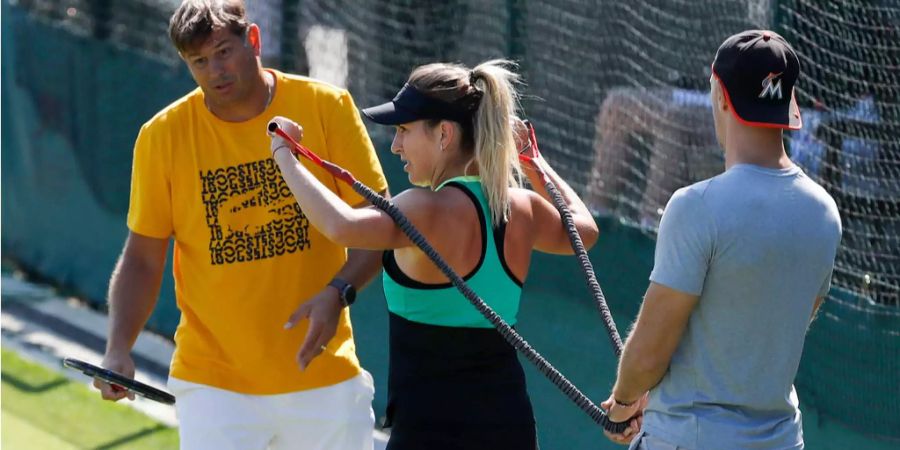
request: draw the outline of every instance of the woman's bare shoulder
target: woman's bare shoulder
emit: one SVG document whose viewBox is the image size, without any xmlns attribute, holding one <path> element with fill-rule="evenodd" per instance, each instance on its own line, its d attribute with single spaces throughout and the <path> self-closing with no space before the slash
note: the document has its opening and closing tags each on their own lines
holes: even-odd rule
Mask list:
<svg viewBox="0 0 900 450">
<path fill-rule="evenodd" d="M 536 192 L 523 188 L 510 188 L 509 196 L 511 207 L 525 211 L 531 211 L 532 205 L 536 198 L 540 198 Z"/>
<path fill-rule="evenodd" d="M 428 213 L 439 213 L 448 211 L 452 211 L 459 207 L 466 207 L 470 202 L 467 197 L 460 189 L 450 188 L 446 188 L 435 191 L 424 188 L 410 188 L 395 196 L 392 200 L 397 206 L 404 210 L 411 209 L 428 211 Z"/>
</svg>

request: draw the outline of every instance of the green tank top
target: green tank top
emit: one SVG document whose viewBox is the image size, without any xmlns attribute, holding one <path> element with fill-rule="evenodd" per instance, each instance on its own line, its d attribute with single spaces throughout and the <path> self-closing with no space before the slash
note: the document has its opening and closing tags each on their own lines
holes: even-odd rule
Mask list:
<svg viewBox="0 0 900 450">
<path fill-rule="evenodd" d="M 384 252 L 383 288 L 389 311 L 410 321 L 441 326 L 491 328 L 492 324 L 450 283 L 428 284 L 413 280 L 404 273 L 397 264 L 392 250 Z M 521 296 L 522 284 L 508 268 L 503 253 L 506 224 L 502 224 L 496 228 L 491 227 L 490 212 L 487 200 L 483 192 L 480 177 L 467 176 L 449 179 L 440 185 L 437 190 L 450 186 L 458 187 L 469 196 L 477 210 L 481 226 L 482 252 L 479 262 L 473 270 L 462 277 L 484 301 L 510 325 L 515 325 Z"/>
</svg>

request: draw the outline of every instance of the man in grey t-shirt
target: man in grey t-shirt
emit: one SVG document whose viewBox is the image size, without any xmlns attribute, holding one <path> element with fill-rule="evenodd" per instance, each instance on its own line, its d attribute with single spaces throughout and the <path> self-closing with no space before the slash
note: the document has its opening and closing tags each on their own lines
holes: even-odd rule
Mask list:
<svg viewBox="0 0 900 450">
<path fill-rule="evenodd" d="M 792 91 L 799 74 L 799 59 L 784 38 L 771 31 L 751 30 L 729 37 L 718 50 L 713 66 L 711 90 L 716 135 L 725 152 L 725 173 L 679 190 L 669 200 L 660 224 L 651 283 L 621 358 L 617 382 L 608 401 L 603 403 L 613 421 L 630 421 L 629 429 L 621 434 L 606 434 L 612 441 L 631 444 L 633 449 L 802 449 L 803 441 L 798 400 L 792 384 L 797 371 L 809 322 L 829 289 L 833 265 L 841 233 L 840 219 L 834 200 L 790 161 L 782 144 L 782 129 L 800 129 L 801 120 Z"/>
</svg>

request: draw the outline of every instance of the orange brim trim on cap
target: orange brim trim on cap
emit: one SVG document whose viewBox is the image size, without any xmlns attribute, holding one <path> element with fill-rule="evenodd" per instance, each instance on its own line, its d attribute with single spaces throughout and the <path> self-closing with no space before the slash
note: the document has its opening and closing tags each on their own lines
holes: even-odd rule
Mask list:
<svg viewBox="0 0 900 450">
<path fill-rule="evenodd" d="M 755 122 L 746 120 L 739 116 L 733 105 L 726 87 L 714 70 L 712 70 L 713 77 L 716 79 L 724 95 L 726 102 L 735 118 L 744 125 L 748 126 L 770 128 L 775 128 L 793 130 L 797 130 L 802 128 L 802 120 L 793 88 L 791 92 L 791 100 L 789 108 L 789 125 L 777 123 L 765 122 Z"/>
</svg>

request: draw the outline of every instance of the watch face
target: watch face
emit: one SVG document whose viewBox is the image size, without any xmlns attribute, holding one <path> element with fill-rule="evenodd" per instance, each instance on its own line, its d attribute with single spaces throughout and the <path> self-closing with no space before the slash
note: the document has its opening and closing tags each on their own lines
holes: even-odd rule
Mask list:
<svg viewBox="0 0 900 450">
<path fill-rule="evenodd" d="M 339 293 L 339 297 L 342 303 L 345 307 L 351 305 L 355 301 L 356 295 L 356 290 L 352 284 L 343 280 L 337 278 L 332 280 L 329 284 L 337 289 Z"/>
<path fill-rule="evenodd" d="M 347 284 L 343 290 L 342 295 L 348 304 L 353 302 L 354 301 L 356 296 L 356 292 L 352 285 L 348 284 Z"/>
</svg>

